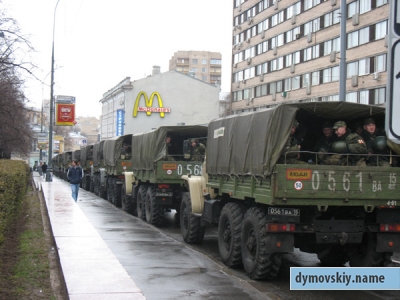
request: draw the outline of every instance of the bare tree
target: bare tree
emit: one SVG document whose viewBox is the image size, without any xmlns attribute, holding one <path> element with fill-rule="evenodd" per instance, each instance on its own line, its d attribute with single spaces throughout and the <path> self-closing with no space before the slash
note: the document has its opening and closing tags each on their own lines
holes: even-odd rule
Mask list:
<svg viewBox="0 0 400 300">
<path fill-rule="evenodd" d="M 26 99 L 23 93 L 23 84 L 22 73 L 33 75 L 32 70 L 35 66 L 30 62 L 24 62 L 26 54 L 33 50 L 28 40 L 21 35 L 18 25 L 14 19 L 6 17 L 4 11 L 0 9 L 0 118 L 1 122 L 0 131 L 0 150 L 3 157 L 5 152 L 7 157 L 12 151 L 22 154 L 27 155 L 31 149 L 32 132 L 27 115 L 27 109 L 25 105 Z"/>
</svg>

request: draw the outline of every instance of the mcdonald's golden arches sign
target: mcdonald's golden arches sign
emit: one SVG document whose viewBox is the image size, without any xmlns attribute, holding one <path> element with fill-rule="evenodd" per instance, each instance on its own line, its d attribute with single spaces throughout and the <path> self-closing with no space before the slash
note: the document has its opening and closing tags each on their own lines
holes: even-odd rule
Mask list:
<svg viewBox="0 0 400 300">
<path fill-rule="evenodd" d="M 170 113 L 171 109 L 170 108 L 166 108 L 163 106 L 163 102 L 161 97 L 159 93 L 154 91 L 148 99 L 146 92 L 142 91 L 137 95 L 135 102 L 133 110 L 133 117 L 137 117 L 137 113 L 140 112 L 145 112 L 147 116 L 151 116 L 152 113 L 159 113 L 161 118 L 164 118 L 165 114 L 166 113 Z M 157 98 L 158 102 L 158 107 L 153 107 L 153 101 L 155 97 Z M 144 101 L 145 106 L 141 106 L 139 105 L 142 98 L 144 98 L 145 103 Z"/>
</svg>

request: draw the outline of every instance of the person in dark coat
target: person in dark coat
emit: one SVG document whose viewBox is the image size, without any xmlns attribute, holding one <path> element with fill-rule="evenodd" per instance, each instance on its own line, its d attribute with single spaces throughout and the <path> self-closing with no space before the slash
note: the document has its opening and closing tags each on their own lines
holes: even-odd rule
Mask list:
<svg viewBox="0 0 400 300">
<path fill-rule="evenodd" d="M 72 193 L 72 198 L 73 198 L 75 202 L 77 202 L 78 196 L 79 186 L 83 176 L 83 172 L 82 168 L 78 165 L 78 161 L 77 160 L 73 160 L 67 172 L 67 177 L 69 182 L 70 182 Z"/>
<path fill-rule="evenodd" d="M 47 165 L 45 161 L 44 163 L 43 163 L 41 168 L 42 168 L 43 175 L 44 179 L 46 177 Z"/>
</svg>

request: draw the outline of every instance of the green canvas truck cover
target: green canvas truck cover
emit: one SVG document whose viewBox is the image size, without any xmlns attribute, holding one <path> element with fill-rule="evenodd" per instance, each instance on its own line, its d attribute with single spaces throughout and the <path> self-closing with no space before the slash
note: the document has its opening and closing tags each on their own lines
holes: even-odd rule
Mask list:
<svg viewBox="0 0 400 300">
<path fill-rule="evenodd" d="M 111 138 L 107 140 L 105 140 L 104 145 L 103 151 L 105 163 L 105 166 L 110 166 L 114 167 L 115 166 L 117 161 L 120 156 L 124 138 L 126 135 L 124 136 L 119 136 Z"/>
<path fill-rule="evenodd" d="M 86 165 L 87 161 L 88 152 L 90 151 L 91 147 L 94 147 L 91 145 L 86 145 L 88 146 L 84 146 L 81 150 L 81 165 L 84 166 Z"/>
<path fill-rule="evenodd" d="M 297 115 L 301 114 L 305 118 L 321 118 L 338 120 L 345 119 L 353 119 L 378 116 L 384 115 L 385 109 L 382 107 L 345 102 L 316 102 L 281 104 L 268 109 L 216 119 L 209 124 L 207 146 L 207 173 L 212 174 L 268 176 L 272 171 L 280 156 L 285 143 L 289 136 L 292 124 Z"/>
<path fill-rule="evenodd" d="M 76 150 L 72 152 L 72 157 L 73 161 L 74 159 L 78 161 L 79 163 L 81 156 L 81 150 Z"/>
<path fill-rule="evenodd" d="M 93 166 L 97 166 L 100 165 L 100 162 L 103 157 L 103 147 L 105 140 L 103 140 L 99 142 L 95 144 L 94 143 L 93 150 Z"/>
<path fill-rule="evenodd" d="M 132 137 L 132 162 L 134 170 L 155 170 L 155 162 L 163 160 L 166 160 L 167 151 L 165 141 L 169 133 L 185 135 L 189 138 L 190 137 L 196 138 L 197 137 L 207 137 L 207 126 L 194 125 L 192 126 L 163 126 L 150 132 L 134 134 Z"/>
</svg>

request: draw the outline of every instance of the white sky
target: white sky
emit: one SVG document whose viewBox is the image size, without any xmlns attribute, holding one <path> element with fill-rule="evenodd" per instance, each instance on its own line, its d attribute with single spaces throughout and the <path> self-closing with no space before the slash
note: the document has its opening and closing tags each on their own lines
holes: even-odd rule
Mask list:
<svg viewBox="0 0 400 300">
<path fill-rule="evenodd" d="M 67 95 L 76 97 L 76 116 L 100 116 L 101 108 L 99 101 L 104 93 L 115 86 L 126 77 L 136 80 L 151 74 L 153 65 L 159 65 L 162 73 L 168 71 L 169 60 L 176 51 L 183 50 L 213 51 L 222 53 L 222 92 L 230 92 L 232 22 L 232 0 L 79 0 L 60 0 L 56 11 L 55 36 L 55 80 L 54 95 Z M 44 85 L 37 81 L 27 81 L 25 95 L 33 102 L 33 106 L 41 107 L 42 98 L 50 99 L 50 88 L 51 52 L 54 8 L 58 0 L 2 0 L 7 15 L 17 21 L 22 33 L 28 36 L 36 51 L 32 57 L 33 63 L 40 67 L 34 74 L 47 84 Z"/>
</svg>

